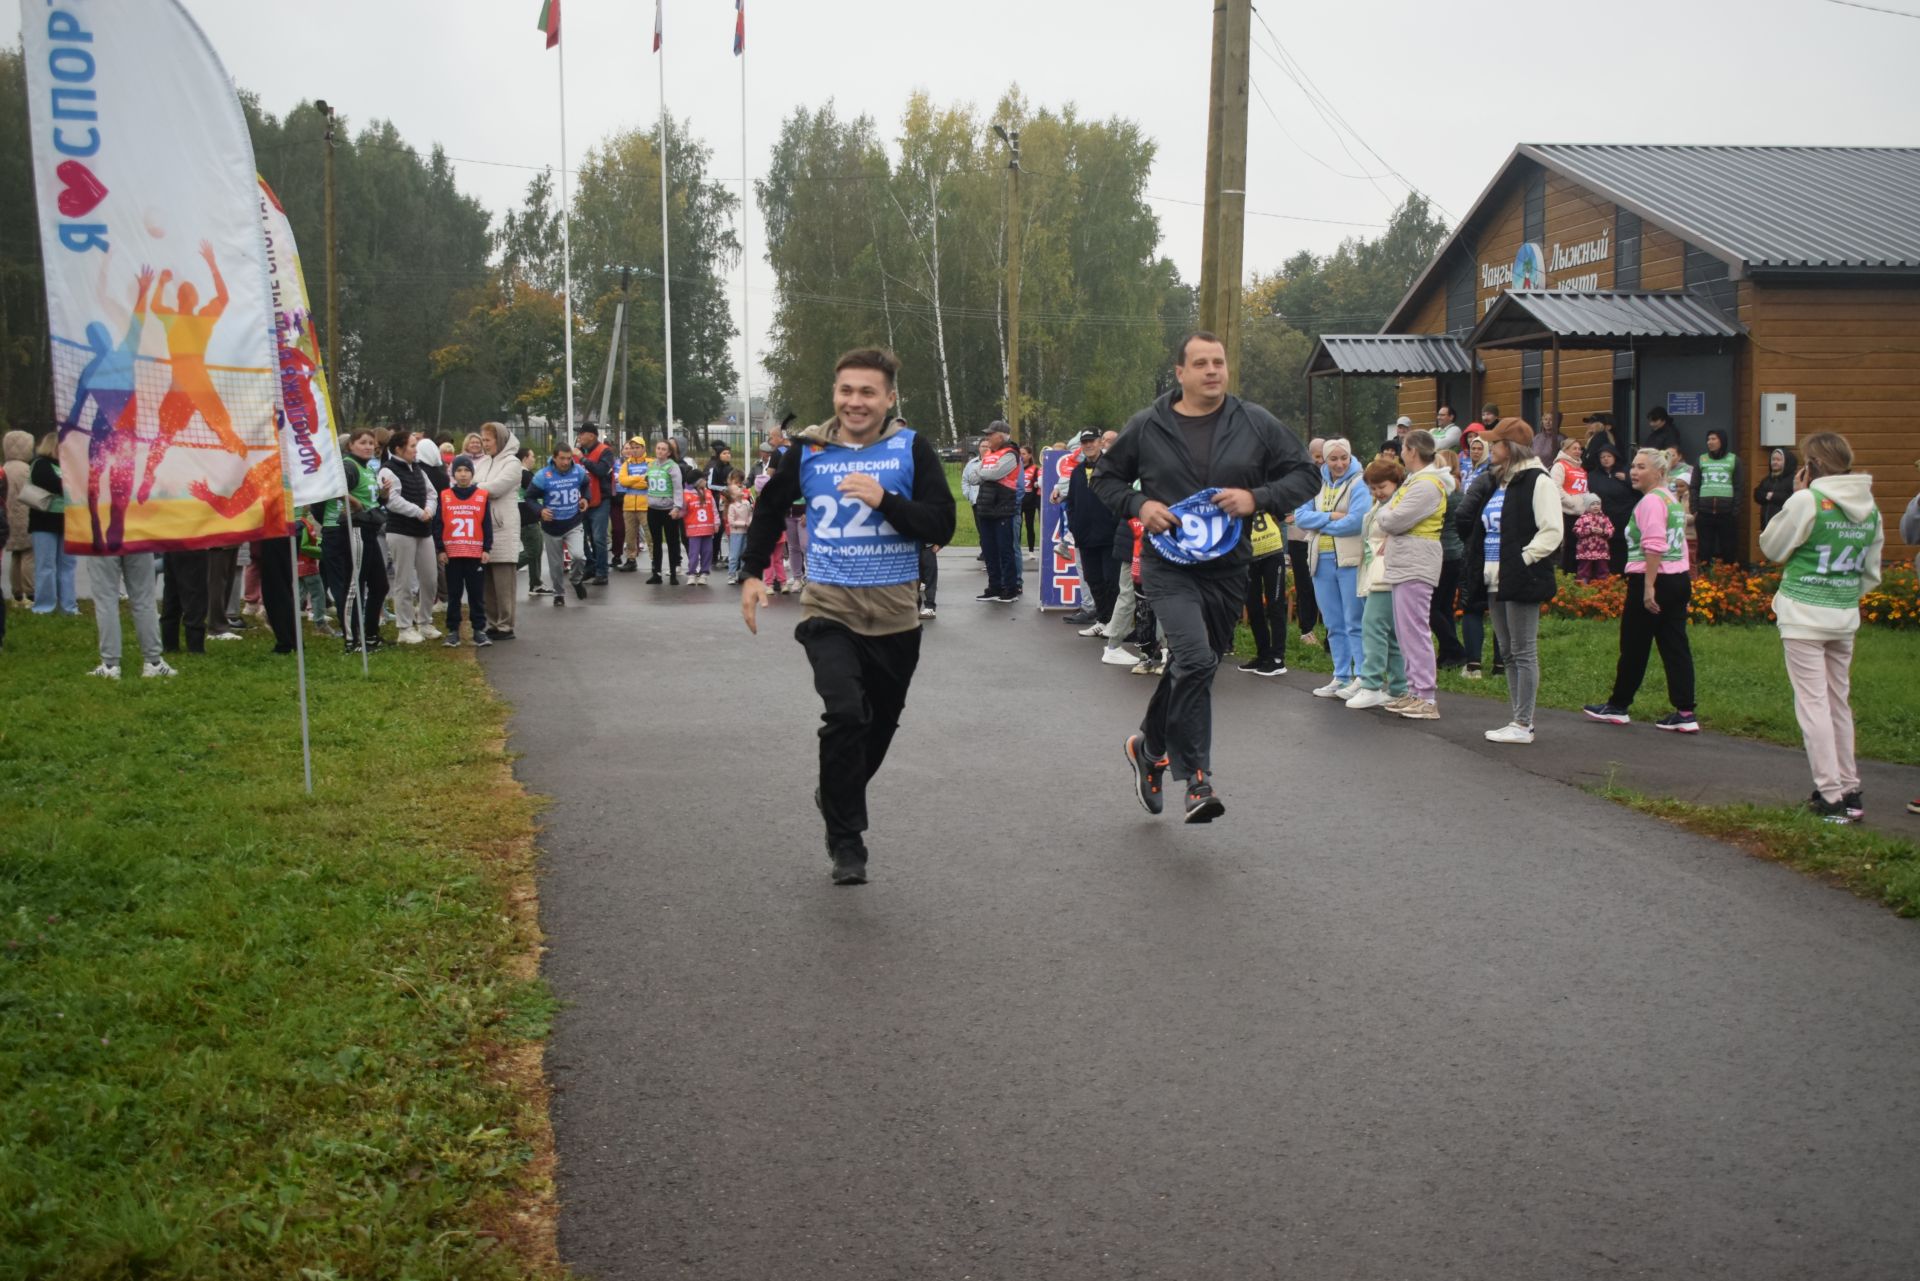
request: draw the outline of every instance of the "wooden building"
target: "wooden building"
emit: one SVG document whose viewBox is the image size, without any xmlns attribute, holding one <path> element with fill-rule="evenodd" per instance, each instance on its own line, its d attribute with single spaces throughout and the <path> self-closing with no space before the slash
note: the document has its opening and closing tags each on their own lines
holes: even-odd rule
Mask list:
<svg viewBox="0 0 1920 1281">
<path fill-rule="evenodd" d="M 1398 380 L 1400 412 L 1425 425 L 1444 401 L 1466 422 L 1488 401 L 1539 426 L 1543 412 L 1557 409 L 1567 434 L 1579 436 L 1584 415 L 1607 410 L 1637 439 L 1653 406 L 1669 409 L 1690 456 L 1702 449 L 1708 430 L 1726 431 L 1740 460 L 1740 483 L 1748 499 L 1772 449 L 1829 429 L 1848 436 L 1863 471 L 1871 472 L 1889 525 L 1889 560 L 1898 553 L 1897 518 L 1920 479 L 1920 148 L 1674 147 L 1523 145 L 1516 149 L 1376 335 L 1325 336 L 1309 361 L 1325 427 L 1330 377 L 1391 376 Z M 1757 559 L 1757 523 L 1748 502 L 1741 534 Z"/>
</svg>

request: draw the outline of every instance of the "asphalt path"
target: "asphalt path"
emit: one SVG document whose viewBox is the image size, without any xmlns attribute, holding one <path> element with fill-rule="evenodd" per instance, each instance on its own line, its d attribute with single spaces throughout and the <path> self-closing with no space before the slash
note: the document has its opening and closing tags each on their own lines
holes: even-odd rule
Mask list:
<svg viewBox="0 0 1920 1281">
<path fill-rule="evenodd" d="M 785 600 L 748 636 L 731 589 L 653 587 L 625 575 L 581 605 L 521 604 L 521 638 L 486 655 L 489 677 L 513 704 L 518 776 L 546 797 L 541 890 L 547 976 L 564 1004 L 550 1049 L 564 1258 L 586 1278 L 1907 1278 L 1920 1271 L 1920 940 L 1914 923 L 1730 847 L 1693 837 L 1456 740 L 1476 700 L 1451 699 L 1431 729 L 1311 698 L 1298 683 L 1219 673 L 1215 764 L 1228 814 L 1208 828 L 1148 817 L 1132 798 L 1119 746 L 1145 706 L 1149 681 L 1097 663 L 1096 644 L 1029 608 L 976 605 L 970 555 L 953 552 L 902 729 L 873 793 L 873 884 L 833 888 L 811 801 L 817 704 Z"/>
</svg>

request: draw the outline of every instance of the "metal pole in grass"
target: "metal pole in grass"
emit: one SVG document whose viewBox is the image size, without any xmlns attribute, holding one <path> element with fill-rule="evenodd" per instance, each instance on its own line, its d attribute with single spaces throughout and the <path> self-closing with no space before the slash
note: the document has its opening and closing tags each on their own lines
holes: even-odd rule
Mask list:
<svg viewBox="0 0 1920 1281">
<path fill-rule="evenodd" d="M 292 597 L 294 604 L 294 628 L 296 635 L 296 652 L 305 789 L 309 796 L 313 795 L 313 773 L 307 688 L 304 660 L 304 629 L 301 618 L 298 564 L 299 560 L 298 524 L 288 535 L 290 551 L 290 573 L 292 580 Z"/>
</svg>

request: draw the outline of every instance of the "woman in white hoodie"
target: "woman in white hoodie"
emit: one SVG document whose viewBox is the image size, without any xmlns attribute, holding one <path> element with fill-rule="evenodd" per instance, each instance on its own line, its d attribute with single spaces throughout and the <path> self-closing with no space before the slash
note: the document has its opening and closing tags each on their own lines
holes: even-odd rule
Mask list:
<svg viewBox="0 0 1920 1281">
<path fill-rule="evenodd" d="M 1759 536 L 1762 554 L 1785 567 L 1773 605 L 1785 650 L 1785 661 L 1815 786 L 1808 808 L 1829 823 L 1856 822 L 1864 813 L 1850 700 L 1850 666 L 1860 619 L 1860 599 L 1879 583 L 1885 530 L 1872 494 L 1871 476 L 1852 474 L 1853 452 L 1844 436 L 1821 432 L 1804 442 L 1804 462 L 1795 478 L 1795 493 Z"/>
</svg>

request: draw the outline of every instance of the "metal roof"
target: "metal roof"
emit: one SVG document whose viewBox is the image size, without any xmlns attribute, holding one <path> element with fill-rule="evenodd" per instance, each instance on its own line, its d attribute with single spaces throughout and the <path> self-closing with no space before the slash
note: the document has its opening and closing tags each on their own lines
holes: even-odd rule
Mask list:
<svg viewBox="0 0 1920 1281">
<path fill-rule="evenodd" d="M 1354 335 L 1323 335 L 1316 343 L 1306 368 L 1309 376 L 1336 374 L 1418 377 L 1471 373 L 1475 366 L 1471 355 L 1459 340 L 1443 335 L 1406 335 L 1358 334 Z"/>
<path fill-rule="evenodd" d="M 1528 290 L 1507 292 L 1496 300 L 1467 342 L 1472 347 L 1546 347 L 1557 337 L 1561 347 L 1592 346 L 1610 348 L 1636 341 L 1654 339 L 1725 339 L 1737 337 L 1745 331 L 1715 308 L 1686 293 L 1653 292 Z"/>
<path fill-rule="evenodd" d="M 1860 147 L 1525 145 L 1519 152 L 1670 229 L 1689 241 L 1758 272 L 1808 270 L 1920 270 L 1920 148 Z"/>
</svg>

